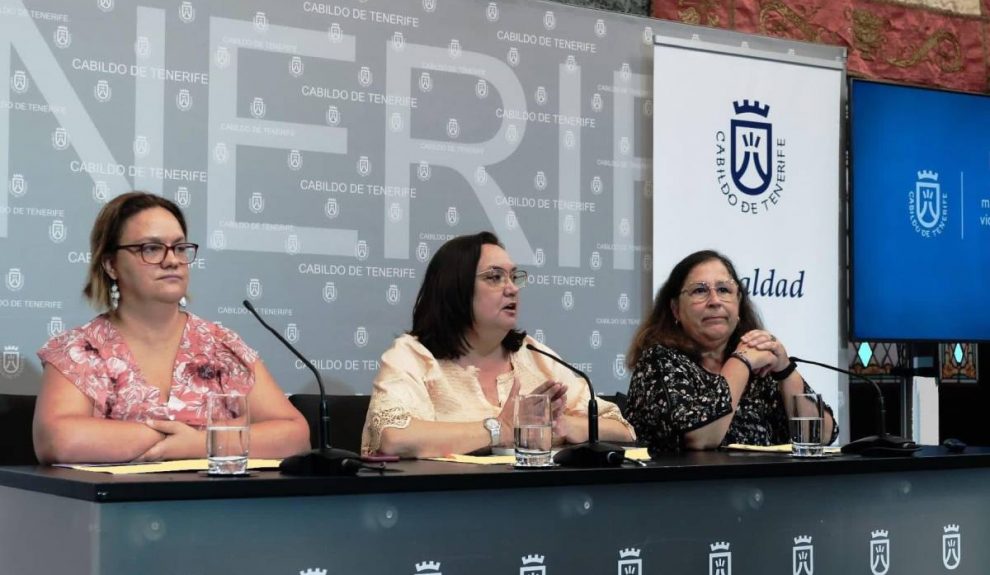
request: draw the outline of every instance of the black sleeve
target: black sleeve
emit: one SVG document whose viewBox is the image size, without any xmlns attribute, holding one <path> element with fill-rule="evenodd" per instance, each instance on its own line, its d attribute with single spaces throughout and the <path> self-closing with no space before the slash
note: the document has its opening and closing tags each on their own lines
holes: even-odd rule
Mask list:
<svg viewBox="0 0 990 575">
<path fill-rule="evenodd" d="M 720 375 L 707 372 L 682 352 L 658 345 L 646 351 L 635 366 L 630 383 L 627 411 L 627 419 L 633 426 L 641 443 L 645 443 L 651 452 L 677 451 L 681 446 L 681 439 L 684 434 L 707 424 L 731 412 L 731 398 L 728 382 Z"/>
</svg>

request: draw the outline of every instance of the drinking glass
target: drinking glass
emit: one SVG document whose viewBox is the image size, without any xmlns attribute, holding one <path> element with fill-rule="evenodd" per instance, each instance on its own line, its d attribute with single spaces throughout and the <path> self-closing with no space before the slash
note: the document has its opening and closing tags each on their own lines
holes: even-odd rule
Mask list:
<svg viewBox="0 0 990 575">
<path fill-rule="evenodd" d="M 527 394 L 517 396 L 514 415 L 514 439 L 516 467 L 553 467 L 551 452 L 552 435 L 551 398 L 546 394 Z"/>
<path fill-rule="evenodd" d="M 823 404 L 820 394 L 797 394 L 791 397 L 788 403 L 788 414 L 792 446 L 792 457 L 821 457 L 824 453 L 823 439 L 822 435 L 823 427 Z"/>
<path fill-rule="evenodd" d="M 250 417 L 247 396 L 235 394 L 209 394 L 207 398 L 207 455 L 209 463 L 208 474 L 213 475 L 228 475 L 245 474 L 247 470 L 250 436 Z"/>
</svg>

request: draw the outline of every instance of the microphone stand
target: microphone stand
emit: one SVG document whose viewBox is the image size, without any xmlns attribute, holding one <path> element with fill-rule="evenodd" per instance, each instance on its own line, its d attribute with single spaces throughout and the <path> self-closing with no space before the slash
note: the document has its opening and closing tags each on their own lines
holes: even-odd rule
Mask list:
<svg viewBox="0 0 990 575">
<path fill-rule="evenodd" d="M 790 360 L 797 363 L 810 364 L 850 376 L 867 382 L 874 388 L 878 400 L 877 427 L 878 435 L 868 436 L 853 441 L 841 447 L 842 454 L 860 454 L 866 456 L 896 456 L 912 454 L 920 449 L 911 439 L 889 434 L 885 431 L 886 425 L 886 412 L 884 399 L 879 386 L 873 379 L 835 366 L 791 356 Z"/>
<path fill-rule="evenodd" d="M 528 349 L 545 356 L 557 363 L 564 366 L 583 379 L 587 384 L 590 394 L 588 405 L 588 442 L 574 445 L 561 450 L 554 456 L 554 462 L 564 467 L 616 467 L 621 465 L 624 459 L 624 448 L 608 443 L 599 442 L 598 402 L 591 381 L 584 372 L 568 364 L 561 359 L 530 344 L 525 344 Z"/>
<path fill-rule="evenodd" d="M 314 373 L 319 389 L 320 401 L 319 409 L 318 440 L 319 447 L 307 453 L 291 456 L 282 461 L 279 467 L 282 474 L 301 476 L 340 476 L 355 475 L 362 466 L 359 454 L 350 451 L 331 447 L 329 440 L 329 412 L 326 392 L 319 371 L 277 331 L 264 321 L 254 307 L 247 299 L 241 302 L 254 317 Z"/>
</svg>

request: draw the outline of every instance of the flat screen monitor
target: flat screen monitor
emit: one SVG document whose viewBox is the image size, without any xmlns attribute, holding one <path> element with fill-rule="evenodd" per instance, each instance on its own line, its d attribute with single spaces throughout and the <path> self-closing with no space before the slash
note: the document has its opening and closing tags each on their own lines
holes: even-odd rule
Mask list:
<svg viewBox="0 0 990 575">
<path fill-rule="evenodd" d="M 850 81 L 850 233 L 851 335 L 854 340 L 967 342 L 990 340 L 990 96 L 858 80 Z"/>
</svg>

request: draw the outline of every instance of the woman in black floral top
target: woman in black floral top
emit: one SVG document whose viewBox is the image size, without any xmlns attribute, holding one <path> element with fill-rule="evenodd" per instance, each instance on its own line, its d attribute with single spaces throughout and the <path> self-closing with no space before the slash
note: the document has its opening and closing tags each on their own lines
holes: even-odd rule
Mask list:
<svg viewBox="0 0 990 575">
<path fill-rule="evenodd" d="M 785 404 L 787 397 L 812 391 L 790 360 L 783 343 L 765 330 L 730 261 L 720 253 L 705 250 L 691 254 L 676 265 L 657 295 L 652 313 L 636 334 L 628 356 L 633 373 L 630 384 L 627 415 L 640 441 L 647 444 L 651 452 L 711 449 L 732 443 L 768 445 L 790 442 Z M 838 435 L 831 408 L 827 408 L 823 432 L 830 442 Z"/>
</svg>

